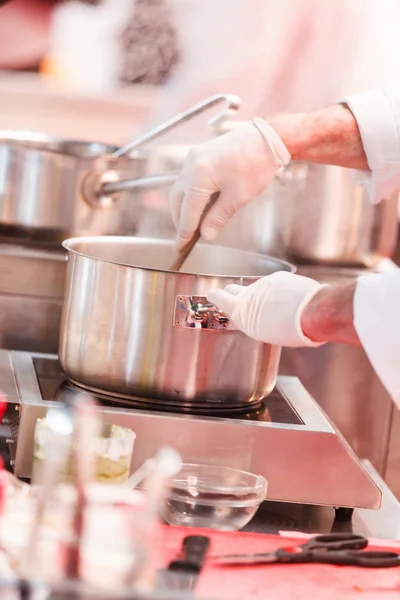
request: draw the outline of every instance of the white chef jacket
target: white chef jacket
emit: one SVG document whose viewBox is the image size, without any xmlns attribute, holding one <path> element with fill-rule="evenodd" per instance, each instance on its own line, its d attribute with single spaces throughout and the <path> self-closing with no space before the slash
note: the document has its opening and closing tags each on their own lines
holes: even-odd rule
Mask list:
<svg viewBox="0 0 400 600">
<path fill-rule="evenodd" d="M 400 269 L 388 273 L 364 276 L 357 281 L 354 303 L 354 324 L 360 340 L 377 374 L 399 408 L 400 406 Z M 344 100 L 354 114 L 359 127 L 370 171 L 355 171 L 356 178 L 368 189 L 372 203 L 377 203 L 390 194 L 400 190 L 400 81 L 389 86 L 350 96 Z"/>
</svg>

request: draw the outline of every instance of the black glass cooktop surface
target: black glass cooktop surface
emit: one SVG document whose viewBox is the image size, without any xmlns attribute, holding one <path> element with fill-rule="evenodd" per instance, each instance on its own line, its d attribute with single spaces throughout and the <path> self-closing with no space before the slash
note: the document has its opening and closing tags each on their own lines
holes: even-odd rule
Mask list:
<svg viewBox="0 0 400 600">
<path fill-rule="evenodd" d="M 166 404 L 160 405 L 159 401 L 154 402 L 150 399 L 136 396 L 131 399 L 121 398 L 117 396 L 111 396 L 107 394 L 91 393 L 98 402 L 104 405 L 127 407 L 139 410 L 184 414 L 200 415 L 214 417 L 232 418 L 241 420 L 300 425 L 304 423 L 291 405 L 276 387 L 272 393 L 256 406 L 237 409 L 196 409 L 192 407 L 187 410 Z M 47 401 L 55 400 L 62 401 L 66 399 L 68 395 L 82 393 L 84 390 L 68 380 L 62 370 L 59 363 L 56 359 L 34 357 L 33 362 L 39 386 L 43 399 Z"/>
</svg>

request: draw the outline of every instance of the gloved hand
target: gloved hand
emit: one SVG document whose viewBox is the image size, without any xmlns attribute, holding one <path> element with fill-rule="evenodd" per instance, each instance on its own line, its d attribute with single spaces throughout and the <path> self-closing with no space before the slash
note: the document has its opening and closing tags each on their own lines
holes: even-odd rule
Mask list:
<svg viewBox="0 0 400 600">
<path fill-rule="evenodd" d="M 207 241 L 212 241 L 236 212 L 260 194 L 271 182 L 279 168 L 289 163 L 290 154 L 277 134 L 268 124 L 258 117 L 251 123 L 247 123 L 224 135 L 193 148 L 188 155 L 181 174 L 172 189 L 170 197 L 171 214 L 177 231 L 177 249 L 182 248 L 192 237 L 210 197 L 214 192 L 219 191 L 220 196 L 203 221 L 200 235 Z"/>
<path fill-rule="evenodd" d="M 277 272 L 260 279 L 248 286 L 242 286 L 234 284 L 228 285 L 224 290 L 216 290 L 208 293 L 207 298 L 225 313 L 239 329 L 255 340 L 271 344 L 288 347 L 317 346 L 322 345 L 312 341 L 303 334 L 300 323 L 303 310 L 312 298 L 323 287 L 317 282 L 308 278 L 286 272 Z"/>
</svg>

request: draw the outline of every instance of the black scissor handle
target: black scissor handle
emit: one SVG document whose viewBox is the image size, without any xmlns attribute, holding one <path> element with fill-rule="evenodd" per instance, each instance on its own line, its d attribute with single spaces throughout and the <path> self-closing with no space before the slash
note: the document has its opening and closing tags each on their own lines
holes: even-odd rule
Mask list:
<svg viewBox="0 0 400 600">
<path fill-rule="evenodd" d="M 372 568 L 381 568 L 396 567 L 400 566 L 400 556 L 398 553 L 389 551 L 366 551 L 362 552 L 354 552 L 357 557 L 357 566 L 367 567 Z"/>
<path fill-rule="evenodd" d="M 354 534 L 338 533 L 334 533 L 332 534 L 322 535 L 316 536 L 300 547 L 304 551 L 326 551 L 355 550 L 359 550 L 367 547 L 369 541 L 363 536 Z"/>
<path fill-rule="evenodd" d="M 355 566 L 365 568 L 387 568 L 400 566 L 400 555 L 394 552 L 386 551 L 359 551 L 344 550 L 340 551 L 323 552 L 317 551 L 309 553 L 306 559 L 304 556 L 304 562 L 328 564 L 342 566 Z"/>
<path fill-rule="evenodd" d="M 276 555 L 278 562 L 285 563 L 295 563 L 318 562 L 330 563 L 328 556 L 330 556 L 334 553 L 339 554 L 349 550 L 355 551 L 364 549 L 368 544 L 368 539 L 362 536 L 353 534 L 338 533 L 336 534 L 320 535 L 312 538 L 304 544 L 297 546 L 284 547 L 277 550 Z M 316 558 L 327 555 L 326 560 L 319 560 Z M 337 564 L 351 564 L 349 563 L 334 563 Z"/>
</svg>

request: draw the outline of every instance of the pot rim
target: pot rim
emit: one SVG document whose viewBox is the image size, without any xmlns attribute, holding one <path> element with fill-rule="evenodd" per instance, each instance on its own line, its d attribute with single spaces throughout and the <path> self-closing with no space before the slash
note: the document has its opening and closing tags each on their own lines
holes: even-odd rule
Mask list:
<svg viewBox="0 0 400 600">
<path fill-rule="evenodd" d="M 157 273 L 161 272 L 177 276 L 182 275 L 196 277 L 228 279 L 238 279 L 255 280 L 260 279 L 264 275 L 221 275 L 216 273 L 212 274 L 196 273 L 184 271 L 175 272 L 169 269 L 158 269 L 105 259 L 90 255 L 72 248 L 74 244 L 101 242 L 106 242 L 110 243 L 117 242 L 125 242 L 130 239 L 135 240 L 134 245 L 141 243 L 139 242 L 156 244 L 162 242 L 173 246 L 173 241 L 168 239 L 148 238 L 141 237 L 115 236 L 88 236 L 69 238 L 62 242 L 62 246 L 69 252 L 82 257 L 101 262 L 134 269 L 140 269 L 151 272 Z M 228 251 L 235 254 L 248 255 L 271 261 L 282 267 L 281 270 L 291 273 L 296 273 L 296 266 L 282 259 L 273 257 L 269 255 L 222 246 L 198 243 L 199 247 L 207 247 L 211 250 L 219 250 Z"/>
<path fill-rule="evenodd" d="M 71 138 L 66 138 L 28 130 L 0 130 L 0 145 L 8 144 L 21 149 L 30 150 L 72 157 L 78 159 L 95 159 L 108 156 L 120 148 L 109 143 L 94 141 L 82 140 Z"/>
</svg>

